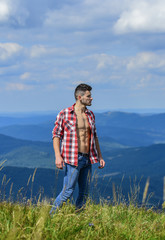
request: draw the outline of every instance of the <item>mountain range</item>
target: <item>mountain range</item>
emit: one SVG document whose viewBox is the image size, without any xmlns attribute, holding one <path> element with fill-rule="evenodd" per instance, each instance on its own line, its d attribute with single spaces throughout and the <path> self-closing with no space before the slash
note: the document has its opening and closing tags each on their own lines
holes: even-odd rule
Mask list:
<svg viewBox="0 0 165 240">
<path fill-rule="evenodd" d="M 97 130 L 99 137 L 102 153 L 107 165 L 103 170 L 98 170 L 98 164 L 93 165 L 93 171 L 98 188 L 92 193 L 99 198 L 101 196 L 106 198 L 112 195 L 112 182 L 119 186 L 123 182 L 123 187 L 124 193 L 130 190 L 130 179 L 136 179 L 137 183 L 141 181 L 143 191 L 146 179 L 150 177 L 150 184 L 149 191 L 155 193 L 152 204 L 157 204 L 162 202 L 163 190 L 163 181 L 165 165 L 165 120 L 165 114 L 146 115 L 116 112 L 107 112 L 100 114 L 96 113 L 96 118 Z M 0 172 L 0 178 L 5 174 L 18 184 L 17 191 L 27 180 L 28 174 L 32 174 L 33 168 L 38 168 L 37 172 L 40 173 L 36 190 L 40 185 L 45 185 L 41 187 L 48 189 L 45 192 L 50 198 L 52 193 L 48 185 L 50 185 L 52 190 L 53 186 L 59 187 L 62 182 L 63 171 L 59 171 L 58 175 L 60 184 L 57 184 L 57 178 L 55 172 L 54 155 L 51 138 L 51 133 L 55 117 L 53 115 L 45 116 L 27 117 L 26 119 L 16 118 L 9 118 L 5 127 L 4 118 L 0 118 L 0 162 L 6 161 L 3 168 Z M 51 179 L 45 177 L 46 174 L 53 177 Z M 45 184 L 42 183 L 44 178 L 46 178 Z M 142 191 L 140 195 L 142 198 Z M 16 172 L 17 174 L 13 176 Z"/>
<path fill-rule="evenodd" d="M 156 114 L 150 115 L 130 113 L 114 112 L 108 112 L 106 113 L 96 113 L 96 124 L 99 137 L 104 138 L 111 140 L 112 139 L 119 144 L 127 146 L 146 146 L 157 143 L 165 143 L 165 114 Z M 53 115 L 31 117 L 21 118 L 7 118 L 0 117 L 0 133 L 6 135 L 17 138 L 29 140 L 40 141 L 51 141 L 51 134 L 56 116 L 56 113 L 53 117 Z"/>
<path fill-rule="evenodd" d="M 156 144 L 145 147 L 120 148 L 111 147 L 115 145 L 115 142 L 108 142 L 107 140 L 107 145 L 101 141 L 102 149 L 102 153 L 104 158 L 106 162 L 107 167 L 102 170 L 102 174 L 108 174 L 112 172 L 119 172 L 122 174 L 127 174 L 132 176 L 136 174 L 136 175 L 159 176 L 164 177 L 165 157 L 165 144 Z M 54 155 L 52 143 L 48 142 L 32 141 L 17 139 L 7 136 L 0 134 L 0 162 L 6 160 L 5 166 L 12 166 L 36 168 L 41 168 L 39 167 L 48 168 L 54 168 Z"/>
</svg>

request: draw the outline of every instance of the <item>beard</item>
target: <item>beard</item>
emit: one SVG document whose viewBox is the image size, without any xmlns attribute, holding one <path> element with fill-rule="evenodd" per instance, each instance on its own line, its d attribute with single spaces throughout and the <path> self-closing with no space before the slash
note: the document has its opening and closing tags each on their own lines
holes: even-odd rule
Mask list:
<svg viewBox="0 0 165 240">
<path fill-rule="evenodd" d="M 92 101 L 90 100 L 86 100 L 82 99 L 81 98 L 80 103 L 86 106 L 91 106 L 92 105 Z"/>
</svg>

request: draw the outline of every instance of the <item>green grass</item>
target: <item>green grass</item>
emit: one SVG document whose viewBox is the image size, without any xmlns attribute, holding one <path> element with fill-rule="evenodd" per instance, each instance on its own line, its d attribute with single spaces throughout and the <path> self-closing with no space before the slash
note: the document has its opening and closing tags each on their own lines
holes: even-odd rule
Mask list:
<svg viewBox="0 0 165 240">
<path fill-rule="evenodd" d="M 66 204 L 51 217 L 49 213 L 51 206 L 45 202 L 32 205 L 29 200 L 29 204 L 23 205 L 19 203 L 1 202 L 0 205 L 0 240 L 15 239 L 30 239 L 34 240 L 45 239 L 57 239 L 61 240 L 65 239 L 69 240 L 78 239 L 93 239 L 116 239 L 120 240 L 129 239 L 135 240 L 150 239 L 152 240 L 157 239 L 165 239 L 165 212 L 157 213 L 152 210 L 153 209 L 138 208 L 132 205 L 127 206 L 122 204 L 116 205 L 100 204 L 88 203 L 85 209 L 81 212 L 76 212 L 74 206 L 70 204 Z"/>
<path fill-rule="evenodd" d="M 65 204 L 52 216 L 48 215 L 51 207 L 48 201 L 41 201 L 39 196 L 37 204 L 32 204 L 34 201 L 32 194 L 34 180 L 37 168 L 35 169 L 31 178 L 30 176 L 27 186 L 31 180 L 32 185 L 31 190 L 31 199 L 14 203 L 10 201 L 10 197 L 6 202 L 3 196 L 4 192 L 0 190 L 0 196 L 2 196 L 0 203 L 0 240 L 26 239 L 33 240 L 54 240 L 52 239 L 63 240 L 65 239 L 70 240 L 79 240 L 84 239 L 95 240 L 104 239 L 111 240 L 115 239 L 120 240 L 141 240 L 145 239 L 156 240 L 165 240 L 165 177 L 164 179 L 163 198 L 164 202 L 162 206 L 162 211 L 157 212 L 151 209 L 147 209 L 147 195 L 149 184 L 149 179 L 147 179 L 143 195 L 142 203 L 142 207 L 137 207 L 137 198 L 139 189 L 139 185 L 134 184 L 134 185 L 131 189 L 131 194 L 129 198 L 129 203 L 125 204 L 122 200 L 122 196 L 120 192 L 116 191 L 114 183 L 113 186 L 113 204 L 103 201 L 99 204 L 95 204 L 92 202 L 87 202 L 86 208 L 82 211 L 76 212 L 75 207 L 69 203 Z M 5 174 L 1 186 L 2 190 L 7 184 Z M 2 168 L 3 162 L 0 165 L 0 171 Z"/>
</svg>

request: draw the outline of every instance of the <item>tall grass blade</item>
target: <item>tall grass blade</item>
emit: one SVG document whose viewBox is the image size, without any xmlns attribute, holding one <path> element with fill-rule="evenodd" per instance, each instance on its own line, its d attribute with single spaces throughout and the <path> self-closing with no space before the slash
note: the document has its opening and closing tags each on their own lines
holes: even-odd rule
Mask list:
<svg viewBox="0 0 165 240">
<path fill-rule="evenodd" d="M 11 197 L 13 187 L 13 183 L 12 181 L 10 188 L 9 196 L 10 195 Z"/>
<path fill-rule="evenodd" d="M 117 198 L 116 194 L 115 183 L 112 183 L 113 195 L 113 199 L 114 203 L 117 203 Z"/>
<path fill-rule="evenodd" d="M 1 166 L 8 160 L 4 160 L 1 164 L 0 162 L 0 172 L 4 167 L 5 166 Z"/>
<path fill-rule="evenodd" d="M 35 168 L 32 178 L 32 182 L 34 182 L 35 175 L 37 170 L 37 168 Z"/>
<path fill-rule="evenodd" d="M 145 188 L 143 194 L 142 205 L 144 205 L 147 195 L 149 186 L 149 179 L 150 181 L 149 177 L 146 182 Z"/>
<path fill-rule="evenodd" d="M 32 176 L 31 174 L 28 179 L 27 186 L 29 185 L 30 180 Z"/>
<path fill-rule="evenodd" d="M 33 189 L 33 185 L 35 176 L 37 169 L 38 168 L 35 168 L 32 178 L 31 191 L 31 203 L 32 203 Z"/>
</svg>

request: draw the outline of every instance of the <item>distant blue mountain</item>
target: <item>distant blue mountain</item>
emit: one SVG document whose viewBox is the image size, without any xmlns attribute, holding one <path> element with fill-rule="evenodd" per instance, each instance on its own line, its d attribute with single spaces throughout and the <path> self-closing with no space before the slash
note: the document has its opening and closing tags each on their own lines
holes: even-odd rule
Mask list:
<svg viewBox="0 0 165 240">
<path fill-rule="evenodd" d="M 55 111 L 54 114 L 49 115 L 47 114 L 43 115 L 37 114 L 29 115 L 31 116 L 27 115 L 18 117 L 17 116 L 13 117 L 7 116 L 0 116 L 0 127 L 15 125 L 29 125 L 33 124 L 34 125 L 46 122 L 52 120 L 56 119 L 57 111 Z"/>
<path fill-rule="evenodd" d="M 133 129 L 147 130 L 154 131 L 161 131 L 165 132 L 165 113 L 148 115 L 144 114 L 129 113 L 121 112 L 105 112 L 107 113 L 98 114 L 97 112 L 96 117 L 96 121 L 97 125 L 102 126 L 106 126 L 117 127 Z"/>
<path fill-rule="evenodd" d="M 152 204 L 157 204 L 162 202 L 163 188 L 163 181 L 165 165 L 165 144 L 156 144 L 145 147 L 141 147 L 125 148 L 117 143 L 106 138 L 101 141 L 102 153 L 107 165 L 103 170 L 98 170 L 98 164 L 93 165 L 93 173 L 95 176 L 97 184 L 97 190 L 92 190 L 95 197 L 97 200 L 101 195 L 108 199 L 108 195 L 112 196 L 112 182 L 119 186 L 121 184 L 123 176 L 125 176 L 122 184 L 125 195 L 130 189 L 130 182 L 129 178 L 131 177 L 132 181 L 136 176 L 136 184 L 139 184 L 141 178 L 143 177 L 141 190 L 143 192 L 146 179 L 150 176 L 150 184 L 149 191 L 155 193 Z M 40 142 L 15 139 L 11 137 L 0 134 L 0 162 L 7 160 L 4 164 L 4 170 L 0 172 L 1 179 L 5 173 L 14 183 L 16 193 L 22 183 L 24 187 L 27 183 L 28 177 L 31 171 L 26 168 L 25 171 L 18 167 L 39 168 L 43 168 L 36 175 L 41 174 L 37 181 L 35 193 L 44 187 L 49 197 L 51 197 L 54 191 L 53 186 L 60 186 L 55 178 L 57 177 L 51 174 L 55 173 L 54 155 L 52 143 Z M 61 176 L 60 185 L 62 181 L 61 179 L 64 173 L 60 171 L 59 176 Z M 6 166 L 15 166 L 19 168 L 9 168 Z M 52 168 L 50 172 L 45 169 Z M 142 196 L 142 192 L 140 194 L 140 199 Z M 45 176 L 49 173 L 49 177 Z M 50 175 L 53 178 L 49 179 Z M 94 189 L 95 184 L 93 186 Z"/>
<path fill-rule="evenodd" d="M 18 139 L 1 134 L 0 135 L 0 161 L 8 160 L 5 164 L 7 166 L 32 167 L 30 168 L 37 167 L 50 168 L 54 168 L 54 153 L 53 146 L 52 142 L 46 142 L 36 141 L 24 140 Z M 113 139 L 106 138 L 104 139 L 100 139 L 100 144 L 104 151 L 110 151 L 113 149 L 123 148 L 126 147 L 114 141 Z"/>
<path fill-rule="evenodd" d="M 6 135 L 17 138 L 27 140 L 39 141 L 48 142 L 52 141 L 52 131 L 54 123 L 53 122 L 48 122 L 44 124 L 28 125 L 13 125 L 0 128 L 0 133 Z"/>
<path fill-rule="evenodd" d="M 106 166 L 107 167 L 102 170 L 102 174 L 108 174 L 111 172 L 117 172 L 121 174 L 122 175 L 136 176 L 155 177 L 159 177 L 163 178 L 165 175 L 165 144 L 156 144 L 151 146 L 143 147 L 138 147 L 122 149 L 118 149 L 110 151 L 104 151 L 103 155 L 106 161 Z"/>
<path fill-rule="evenodd" d="M 145 146 L 157 143 L 165 143 L 165 113 L 159 114 L 148 115 L 144 114 L 126 113 L 122 112 L 107 112 L 100 114 L 96 113 L 96 124 L 98 131 L 99 136 L 104 137 L 111 137 L 116 141 L 122 144 L 130 146 Z"/>
<path fill-rule="evenodd" d="M 117 112 L 108 112 L 106 113 L 96 113 L 96 124 L 99 137 L 108 139 L 108 137 L 111 142 L 111 139 L 121 145 L 130 146 L 146 146 L 157 143 L 165 143 L 165 114 L 156 114 L 152 115 L 140 114 L 129 113 Z M 17 138 L 36 141 L 51 141 L 51 133 L 54 126 L 56 115 L 52 116 L 45 116 L 35 117 L 23 119 L 17 119 L 17 124 L 13 125 L 11 120 L 11 124 L 7 126 L 0 127 L 0 133 Z"/>
<path fill-rule="evenodd" d="M 118 146 L 116 142 L 106 140 L 105 142 L 101 140 L 102 153 L 104 158 L 106 162 L 107 167 L 101 171 L 104 174 L 108 174 L 112 172 L 119 172 L 122 174 L 136 175 L 159 176 L 164 177 L 165 159 L 165 144 L 157 144 L 145 147 L 123 148 L 120 145 L 120 148 L 114 147 L 115 143 Z M 0 134 L 0 160 L 1 162 L 7 159 L 5 166 L 9 166 L 28 167 L 33 168 L 37 167 L 50 168 L 54 168 L 54 153 L 52 143 L 47 142 L 31 141 L 17 139 L 7 136 Z"/>
<path fill-rule="evenodd" d="M 48 142 L 32 141 L 16 139 L 11 137 L 0 134 L 0 162 L 7 160 L 5 164 L 7 166 L 11 166 L 32 167 L 41 167 L 50 168 L 54 167 L 54 155 L 52 143 Z"/>
<path fill-rule="evenodd" d="M 106 167 L 98 172 L 98 164 L 93 166 L 93 171 L 96 176 L 95 181 L 97 181 L 97 189 L 94 190 L 94 183 L 93 188 L 93 194 L 97 200 L 100 196 L 107 198 L 112 195 L 112 181 L 116 185 L 120 186 L 124 175 L 124 179 L 122 184 L 124 193 L 130 192 L 130 182 L 129 178 L 136 179 L 137 183 L 142 181 L 140 196 L 140 200 L 142 197 L 142 192 L 144 189 L 146 179 L 150 176 L 150 182 L 149 191 L 154 193 L 152 204 L 162 203 L 163 187 L 163 181 L 165 165 L 165 114 L 138 114 L 118 112 L 107 112 L 105 113 L 96 113 L 96 124 L 103 156 L 106 162 Z M 43 168 L 37 171 L 34 193 L 36 193 L 44 188 L 45 196 L 52 197 L 54 193 L 59 191 L 62 184 L 62 179 L 63 173 L 61 170 L 58 174 L 59 178 L 58 182 L 55 173 L 54 155 L 52 143 L 51 134 L 56 116 L 56 114 L 52 115 L 43 115 L 23 117 L 0 117 L 0 162 L 7 160 L 4 164 L 5 168 L 0 173 L 1 179 L 5 173 L 14 183 L 14 192 L 16 194 L 21 185 L 25 186 L 27 184 L 28 176 L 35 170 L 27 168 Z M 19 167 L 14 168 L 10 166 Z"/>
</svg>

